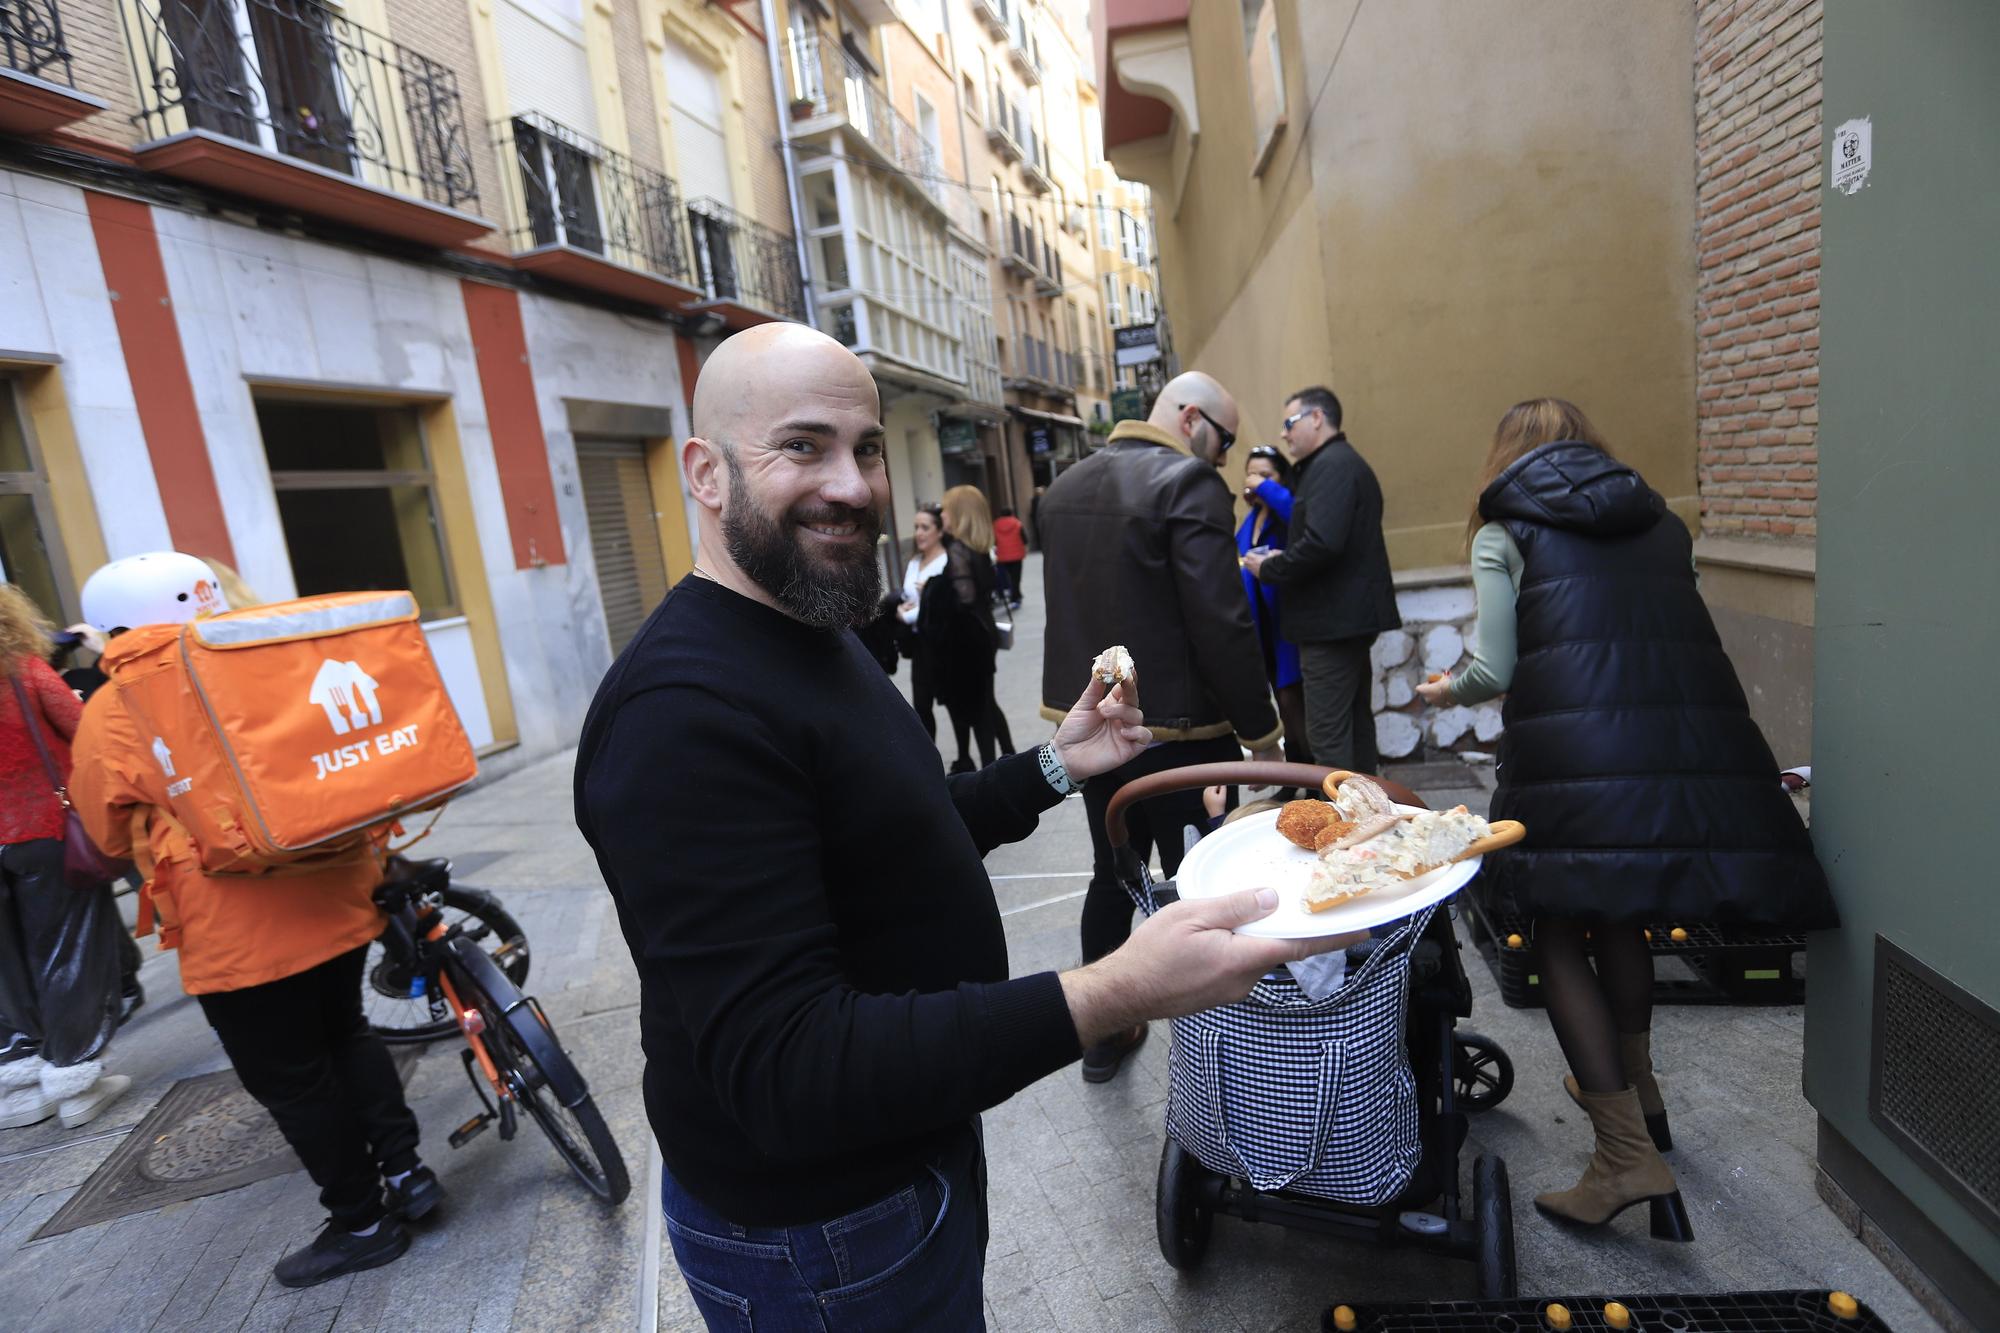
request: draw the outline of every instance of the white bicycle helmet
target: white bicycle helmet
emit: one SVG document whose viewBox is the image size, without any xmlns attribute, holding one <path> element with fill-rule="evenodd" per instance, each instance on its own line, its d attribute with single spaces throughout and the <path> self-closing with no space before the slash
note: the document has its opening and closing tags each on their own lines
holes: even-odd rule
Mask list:
<svg viewBox="0 0 2000 1333">
<path fill-rule="evenodd" d="M 184 553 L 165 551 L 128 557 L 106 564 L 90 576 L 82 590 L 81 600 L 84 619 L 106 635 L 146 625 L 189 622 L 228 609 L 215 575 L 202 560 Z"/>
</svg>

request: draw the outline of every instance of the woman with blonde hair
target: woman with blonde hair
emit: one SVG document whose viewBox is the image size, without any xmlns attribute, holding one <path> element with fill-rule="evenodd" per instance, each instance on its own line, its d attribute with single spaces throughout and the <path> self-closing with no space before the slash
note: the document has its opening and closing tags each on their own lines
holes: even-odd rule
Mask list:
<svg viewBox="0 0 2000 1333">
<path fill-rule="evenodd" d="M 998 633 L 993 616 L 994 572 L 989 553 L 993 542 L 992 520 L 985 496 L 974 487 L 963 485 L 946 490 L 941 502 L 946 558 L 944 574 L 926 585 L 919 635 L 936 635 L 931 640 L 937 693 L 952 719 L 958 752 L 950 772 L 973 772 L 968 742 L 976 736 L 982 767 L 1000 755 L 1014 752 L 993 692 Z"/>
<path fill-rule="evenodd" d="M 121 929 L 107 891 L 100 902 L 69 886 L 65 870 L 66 813 L 61 792 L 70 781 L 71 747 L 82 704 L 44 658 L 53 643 L 53 627 L 27 595 L 13 584 L 0 584 L 0 672 L 8 682 L 0 691 L 0 1043 L 0 1128 L 26 1127 L 58 1114 L 65 1128 L 90 1122 L 129 1087 L 129 1077 L 105 1074 L 97 1056 L 115 1029 L 121 1007 L 115 931 Z"/>
<path fill-rule="evenodd" d="M 1418 687 L 1426 703 L 1467 704 L 1507 695 L 1492 818 L 1522 821 L 1525 842 L 1487 858 L 1484 879 L 1501 912 L 1531 918 L 1545 1008 L 1572 1075 L 1565 1083 L 1596 1132 L 1594 1151 L 1577 1186 L 1540 1195 L 1535 1206 L 1554 1221 L 1594 1226 L 1646 1201 L 1655 1238 L 1691 1241 L 1689 1218 L 1663 1153 L 1673 1145 L 1649 1047 L 1653 972 L 1644 926 L 1665 921 L 1805 930 L 1837 924 L 1826 881 L 1695 584 L 1690 533 L 1632 467 L 1616 461 L 1583 411 L 1563 399 L 1543 398 L 1518 403 L 1502 417 L 1487 455 L 1469 528 L 1478 611 L 1476 659 L 1457 675 Z"/>
</svg>

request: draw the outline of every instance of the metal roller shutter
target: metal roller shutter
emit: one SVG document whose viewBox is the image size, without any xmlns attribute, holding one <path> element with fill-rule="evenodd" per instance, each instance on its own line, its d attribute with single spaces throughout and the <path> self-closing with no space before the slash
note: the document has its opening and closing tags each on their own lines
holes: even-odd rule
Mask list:
<svg viewBox="0 0 2000 1333">
<path fill-rule="evenodd" d="M 599 587 L 613 654 L 621 652 L 668 590 L 668 581 L 642 443 L 628 440 L 578 439 L 576 448 Z"/>
</svg>

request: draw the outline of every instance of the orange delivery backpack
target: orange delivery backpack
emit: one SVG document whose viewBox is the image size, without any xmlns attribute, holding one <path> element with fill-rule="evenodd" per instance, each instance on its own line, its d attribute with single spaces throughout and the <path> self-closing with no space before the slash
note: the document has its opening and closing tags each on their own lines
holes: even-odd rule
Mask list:
<svg viewBox="0 0 2000 1333">
<path fill-rule="evenodd" d="M 407 591 L 326 594 L 228 612 L 186 624 L 111 665 L 111 680 L 137 723 L 151 738 L 151 754 L 166 778 L 171 815 L 186 829 L 209 874 L 253 874 L 312 869 L 357 853 L 398 817 L 440 805 L 477 775 L 477 760 L 426 642 L 415 597 Z"/>
</svg>

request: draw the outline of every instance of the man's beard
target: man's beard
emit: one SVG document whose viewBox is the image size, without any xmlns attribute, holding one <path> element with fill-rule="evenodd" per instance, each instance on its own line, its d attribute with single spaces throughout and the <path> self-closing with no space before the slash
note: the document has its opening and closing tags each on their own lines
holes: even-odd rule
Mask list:
<svg viewBox="0 0 2000 1333">
<path fill-rule="evenodd" d="M 873 510 L 821 504 L 792 511 L 775 520 L 753 505 L 739 464 L 730 452 L 724 455 L 730 478 L 730 494 L 720 522 L 726 548 L 735 565 L 773 596 L 786 614 L 816 628 L 843 628 L 867 623 L 876 613 L 882 590 L 882 572 L 875 554 L 881 521 Z M 807 554 L 795 526 L 801 523 L 857 525 L 860 538 L 850 559 L 834 556 L 818 560 Z"/>
</svg>

